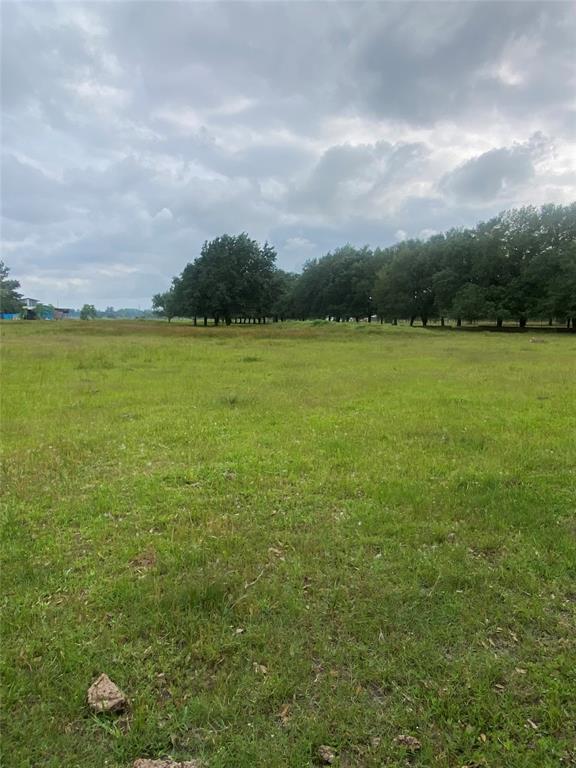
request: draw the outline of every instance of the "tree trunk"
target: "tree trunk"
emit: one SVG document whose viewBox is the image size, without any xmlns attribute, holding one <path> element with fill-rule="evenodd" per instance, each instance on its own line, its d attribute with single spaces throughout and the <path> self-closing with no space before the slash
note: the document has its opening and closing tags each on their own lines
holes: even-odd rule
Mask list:
<svg viewBox="0 0 576 768">
<path fill-rule="evenodd" d="M 196 326 L 197 326 L 197 318 L 195 315 L 193 318 L 193 325 Z"/>
<path fill-rule="evenodd" d="M 422 323 L 423 327 L 427 327 L 428 321 L 428 317 L 426 316 L 421 316 Z"/>
<path fill-rule="evenodd" d="M 456 323 L 457 327 L 461 327 L 462 323 L 462 319 L 459 317 L 458 319 L 457 317 Z"/>
<path fill-rule="evenodd" d="M 525 328 L 526 326 L 527 318 L 524 317 L 520 317 L 518 321 L 519 327 L 521 328 Z"/>
<path fill-rule="evenodd" d="M 208 318 L 205 316 L 204 315 L 203 322 L 204 327 L 206 327 L 208 324 Z"/>
<path fill-rule="evenodd" d="M 379 320 L 381 325 L 383 324 L 384 320 L 383 316 L 380 316 Z"/>
<path fill-rule="evenodd" d="M 392 324 L 393 326 L 397 326 L 398 325 L 398 321 L 397 318 L 393 318 L 392 320 Z"/>
<path fill-rule="evenodd" d="M 368 323 L 371 323 L 372 321 L 372 317 L 370 313 L 368 316 Z"/>
<path fill-rule="evenodd" d="M 441 327 L 444 327 L 445 325 L 445 318 L 443 317 L 441 317 L 440 320 Z"/>
<path fill-rule="evenodd" d="M 414 324 L 416 318 L 413 315 L 410 319 L 410 326 L 411 328 Z"/>
<path fill-rule="evenodd" d="M 497 316 L 496 323 L 497 328 L 502 328 L 503 326 L 503 318 Z"/>
<path fill-rule="evenodd" d="M 230 326 L 231 324 L 231 318 L 227 316 L 226 315 L 225 320 L 226 326 Z"/>
</svg>

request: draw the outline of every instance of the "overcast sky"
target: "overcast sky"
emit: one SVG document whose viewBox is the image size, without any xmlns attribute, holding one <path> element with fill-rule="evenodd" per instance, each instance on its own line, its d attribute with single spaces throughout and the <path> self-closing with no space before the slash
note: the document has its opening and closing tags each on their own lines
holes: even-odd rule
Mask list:
<svg viewBox="0 0 576 768">
<path fill-rule="evenodd" d="M 103 3 L 2 2 L 2 251 L 27 296 L 66 306 L 150 306 L 150 298 L 198 254 L 202 242 L 223 233 L 246 232 L 276 245 L 280 266 L 298 271 L 306 260 L 345 243 L 387 245 L 408 236 L 426 236 L 449 227 L 472 224 L 510 206 L 576 200 L 576 88 L 575 75 L 576 5 L 550 2 L 364 3 L 305 2 L 225 3 L 133 2 Z"/>
</svg>

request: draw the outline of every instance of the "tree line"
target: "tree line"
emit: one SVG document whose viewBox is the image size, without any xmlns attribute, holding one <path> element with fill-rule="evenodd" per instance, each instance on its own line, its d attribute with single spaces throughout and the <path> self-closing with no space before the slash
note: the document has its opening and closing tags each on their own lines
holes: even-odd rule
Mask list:
<svg viewBox="0 0 576 768">
<path fill-rule="evenodd" d="M 150 310 L 142 310 L 135 308 L 124 308 L 116 309 L 112 306 L 108 306 L 103 310 L 99 310 L 92 304 L 84 304 L 80 310 L 71 309 L 69 315 L 72 319 L 78 317 L 83 320 L 100 319 L 144 319 L 153 317 L 153 312 Z"/>
<path fill-rule="evenodd" d="M 244 234 L 236 236 L 224 235 L 204 244 L 200 256 L 173 280 L 171 290 L 153 297 L 154 311 L 167 317 L 188 317 L 206 324 L 211 317 L 215 323 L 252 322 L 285 319 L 310 319 L 325 318 L 337 321 L 377 318 L 395 324 L 401 319 L 426 326 L 431 320 L 456 322 L 493 321 L 498 327 L 511 320 L 524 327 L 528 320 L 558 321 L 576 329 L 576 203 L 564 206 L 551 204 L 538 208 L 531 206 L 507 211 L 470 229 L 455 228 L 424 240 L 410 239 L 386 248 L 358 248 L 348 245 L 306 263 L 300 276 L 276 268 L 276 251 L 267 242 L 262 246 Z"/>
</svg>

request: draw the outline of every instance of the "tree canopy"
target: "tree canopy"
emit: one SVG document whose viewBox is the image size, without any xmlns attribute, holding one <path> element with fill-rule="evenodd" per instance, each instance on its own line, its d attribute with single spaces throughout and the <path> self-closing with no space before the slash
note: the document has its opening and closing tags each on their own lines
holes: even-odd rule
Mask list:
<svg viewBox="0 0 576 768">
<path fill-rule="evenodd" d="M 286 282 L 284 274 L 275 268 L 276 252 L 268 243 L 260 245 L 243 233 L 236 236 L 224 235 L 204 244 L 199 257 L 185 267 L 180 276 L 174 278 L 170 291 L 164 294 L 157 294 L 154 298 L 154 307 L 170 318 L 176 316 L 214 318 L 217 325 L 221 319 L 228 325 L 235 318 L 265 318 L 275 314 Z"/>
<path fill-rule="evenodd" d="M 87 320 L 94 319 L 98 317 L 98 312 L 94 305 L 88 304 L 84 304 L 80 312 L 80 319 Z"/>
<path fill-rule="evenodd" d="M 342 320 L 378 317 L 395 322 L 400 318 L 425 325 L 432 319 L 464 321 L 491 320 L 499 326 L 511 319 L 523 327 L 529 318 L 561 321 L 576 328 L 576 203 L 565 205 L 530 206 L 507 211 L 470 229 L 453 229 L 425 240 L 411 239 L 383 249 L 357 248 L 349 244 L 307 262 L 300 276 L 276 269 L 276 252 L 267 242 L 262 246 L 243 233 L 236 236 L 224 235 L 204 244 L 200 256 L 175 277 L 170 290 L 153 298 L 155 311 L 167 317 L 209 317 L 229 323 L 235 318 L 327 318 Z"/>
<path fill-rule="evenodd" d="M 10 270 L 8 266 L 2 261 L 0 261 L 0 312 L 8 314 L 17 314 L 21 312 L 23 305 L 22 295 L 17 290 L 21 284 L 16 280 L 9 278 Z"/>
</svg>

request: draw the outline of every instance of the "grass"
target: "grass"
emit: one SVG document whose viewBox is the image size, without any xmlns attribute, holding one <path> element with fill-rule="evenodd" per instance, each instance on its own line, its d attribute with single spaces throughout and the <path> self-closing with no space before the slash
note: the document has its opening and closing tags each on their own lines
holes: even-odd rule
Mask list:
<svg viewBox="0 0 576 768">
<path fill-rule="evenodd" d="M 403 328 L 304 324 L 208 329 L 153 322 L 71 322 L 2 324 L 3 562 L 3 755 L 9 768 L 128 768 L 136 757 L 200 758 L 208 768 L 301 768 L 314 765 L 319 744 L 335 748 L 338 766 L 540 768 L 576 765 L 576 520 L 576 340 L 569 336 L 530 337 Z M 102 670 L 121 686 L 132 703 L 124 716 L 92 716 L 85 705 L 87 687 Z M 402 734 L 418 738 L 422 749 L 413 753 L 395 739 Z"/>
</svg>

